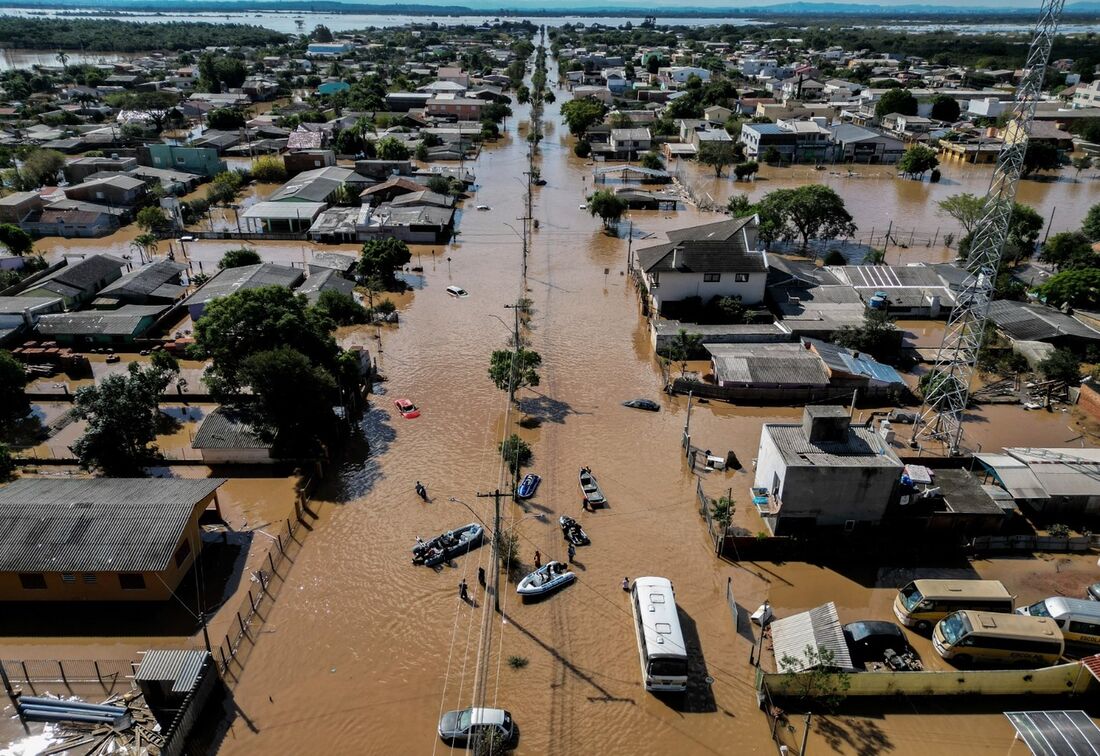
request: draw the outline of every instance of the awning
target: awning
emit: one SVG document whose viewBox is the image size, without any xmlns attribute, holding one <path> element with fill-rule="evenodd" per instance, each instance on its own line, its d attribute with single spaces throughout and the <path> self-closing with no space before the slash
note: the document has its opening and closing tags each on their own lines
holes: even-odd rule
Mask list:
<svg viewBox="0 0 1100 756">
<path fill-rule="evenodd" d="M 989 470 L 1015 499 L 1050 499 L 1049 495 L 1042 484 L 1027 464 L 1011 456 L 1004 454 L 979 454 L 975 457 Z"/>
<path fill-rule="evenodd" d="M 1034 756 L 1100 756 L 1100 730 L 1084 711 L 1055 710 L 1051 711 L 1005 712 L 1006 716 L 1016 729 L 1018 738 L 1024 741 Z"/>
<path fill-rule="evenodd" d="M 770 624 L 777 670 L 781 672 L 802 672 L 817 666 L 814 660 L 807 659 L 807 647 L 814 649 L 826 649 L 833 654 L 832 666 L 846 670 L 855 669 L 845 640 L 835 604 L 830 602 L 812 610 L 774 621 Z M 788 658 L 788 663 L 784 665 L 783 659 Z"/>
</svg>

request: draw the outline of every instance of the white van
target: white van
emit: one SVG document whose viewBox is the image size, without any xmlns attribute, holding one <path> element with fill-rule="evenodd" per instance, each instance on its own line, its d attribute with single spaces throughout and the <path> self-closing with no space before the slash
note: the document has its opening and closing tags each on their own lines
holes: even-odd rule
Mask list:
<svg viewBox="0 0 1100 756">
<path fill-rule="evenodd" d="M 1100 602 L 1062 597 L 1050 597 L 1029 606 L 1017 609 L 1017 614 L 1052 618 L 1059 626 L 1067 643 L 1100 646 Z"/>
</svg>

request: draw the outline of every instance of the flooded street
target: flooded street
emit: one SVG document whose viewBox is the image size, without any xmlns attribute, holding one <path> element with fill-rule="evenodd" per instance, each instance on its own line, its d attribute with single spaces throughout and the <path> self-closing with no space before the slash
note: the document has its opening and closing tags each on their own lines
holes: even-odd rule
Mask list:
<svg viewBox="0 0 1100 756">
<path fill-rule="evenodd" d="M 573 156 L 557 104 L 547 107 L 540 171 L 548 185 L 535 190 L 534 215 L 540 222 L 529 260 L 528 295 L 535 303 L 530 341 L 543 360 L 540 386 L 520 392 L 519 410 L 505 423 L 507 399 L 487 378 L 489 354 L 507 344 L 512 304 L 521 293 L 520 227 L 527 107 L 515 106 L 505 139 L 485 150 L 476 164 L 477 192 L 465 205 L 486 204 L 492 211 L 465 213 L 456 242 L 444 248 L 419 247 L 424 274 L 401 304 L 401 324 L 381 331 L 344 329 L 342 342 L 381 346 L 378 365 L 387 379 L 338 469 L 313 497 L 318 517 L 234 694 L 241 711 L 222 743 L 221 753 L 434 753 L 447 751 L 434 732 L 441 711 L 470 705 L 476 677 L 484 676 L 485 703 L 510 709 L 520 729 L 519 754 L 775 753 L 766 718 L 757 711 L 748 637 L 735 631 L 725 597 L 729 578 L 742 609 L 753 610 L 769 593 L 786 614 L 834 598 L 845 620 L 884 614 L 887 593 L 850 590 L 843 577 L 811 565 L 732 565 L 717 560 L 696 510 L 693 476 L 678 454 L 686 401 L 661 396 L 661 380 L 625 269 L 626 241 L 607 236 L 581 206 L 592 168 Z M 541 603 L 521 604 L 509 583 L 501 594 L 503 617 L 493 616 L 492 652 L 484 670 L 476 667 L 483 613 L 493 609 L 477 582 L 477 568 L 490 566 L 490 548 L 483 547 L 436 571 L 409 564 L 413 541 L 492 515 L 492 500 L 477 495 L 508 487 L 496 444 L 515 431 L 534 447 L 532 470 L 544 477 L 537 496 L 525 506 L 503 500 L 503 527 L 516 530 L 525 573 L 537 548 L 545 559 L 566 557 L 556 518 L 565 513 L 580 520 L 593 541 L 577 554 L 577 583 Z M 689 640 L 695 635 L 706 665 L 692 674 L 715 680 L 680 701 L 658 698 L 643 691 L 629 603 L 618 584 L 640 575 L 664 575 L 674 581 Z M 943 716 L 890 715 L 888 746 L 869 750 L 860 737 L 882 725 L 859 720 L 810 737 L 815 751 L 924 753 L 930 738 L 976 753 L 1025 754 L 1000 713 L 961 734 L 946 705 Z M 955 176 L 949 169 L 938 187 L 885 177 L 849 180 L 840 188 L 861 227 L 897 222 L 905 227 L 949 224 L 936 216 L 929 199 L 960 191 L 983 192 L 988 172 Z M 799 418 L 798 408 L 748 408 L 711 404 L 692 411 L 692 436 L 696 445 L 735 452 L 748 469 L 755 456 L 761 422 Z M 1052 205 L 1066 228 L 1100 197 L 1099 182 L 1036 184 L 1034 200 L 1045 213 Z M 631 212 L 635 228 L 650 234 L 716 217 L 689 209 L 674 213 Z M 581 512 L 577 470 L 591 465 L 611 504 L 599 513 Z M 741 510 L 749 510 L 750 472 L 714 473 L 703 485 L 712 494 L 731 488 Z M 999 421 L 994 444 L 1037 443 L 1033 424 Z M 765 178 L 750 187 L 753 194 L 805 181 L 804 169 L 764 170 Z M 621 400 L 644 396 L 662 401 L 662 412 L 651 414 L 620 407 Z M 396 397 L 409 397 L 423 410 L 420 419 L 404 420 L 392 408 Z M 1049 437 L 1069 436 L 1062 416 L 1050 416 Z M 459 602 L 456 587 L 465 578 L 477 607 Z M 449 298 L 444 287 L 454 284 L 471 292 L 468 299 Z M 423 480 L 431 501 L 422 503 L 412 488 Z M 731 192 L 736 184 L 724 178 L 709 190 Z M 527 661 L 513 669 L 509 657 Z"/>
</svg>

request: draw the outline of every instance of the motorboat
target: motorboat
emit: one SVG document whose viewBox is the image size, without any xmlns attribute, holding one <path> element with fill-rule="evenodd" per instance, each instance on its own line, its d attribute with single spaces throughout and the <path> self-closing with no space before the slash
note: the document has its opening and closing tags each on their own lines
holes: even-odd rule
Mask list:
<svg viewBox="0 0 1100 756">
<path fill-rule="evenodd" d="M 522 596 L 538 596 L 550 593 L 573 582 L 576 578 L 575 574 L 571 572 L 566 564 L 555 561 L 551 561 L 521 579 L 517 586 L 517 593 Z"/>
<path fill-rule="evenodd" d="M 590 544 L 590 540 L 586 533 L 578 522 L 572 518 L 564 515 L 559 518 L 559 522 L 564 538 L 575 546 L 582 546 Z"/>
<path fill-rule="evenodd" d="M 534 495 L 541 481 L 541 477 L 533 473 L 528 473 L 523 478 L 516 490 L 516 497 L 520 499 L 529 499 Z"/>
<path fill-rule="evenodd" d="M 585 467 L 580 470 L 579 477 L 580 486 L 588 507 L 602 506 L 606 505 L 607 501 L 589 467 Z"/>
<path fill-rule="evenodd" d="M 444 533 L 428 541 L 419 540 L 412 550 L 414 564 L 421 564 L 431 567 L 441 564 L 480 545 L 484 535 L 484 527 L 478 523 L 471 523 Z"/>
</svg>

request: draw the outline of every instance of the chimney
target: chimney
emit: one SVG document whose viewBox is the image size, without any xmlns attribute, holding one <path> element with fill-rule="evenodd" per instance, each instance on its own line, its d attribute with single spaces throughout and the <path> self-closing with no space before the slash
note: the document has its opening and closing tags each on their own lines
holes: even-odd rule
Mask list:
<svg viewBox="0 0 1100 756">
<path fill-rule="evenodd" d="M 827 405 L 823 406 L 805 406 L 802 428 L 807 440 L 813 443 L 841 443 L 847 440 L 849 432 L 850 422 L 849 412 L 843 407 L 838 405 Z"/>
</svg>

